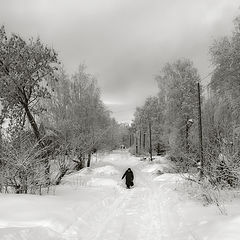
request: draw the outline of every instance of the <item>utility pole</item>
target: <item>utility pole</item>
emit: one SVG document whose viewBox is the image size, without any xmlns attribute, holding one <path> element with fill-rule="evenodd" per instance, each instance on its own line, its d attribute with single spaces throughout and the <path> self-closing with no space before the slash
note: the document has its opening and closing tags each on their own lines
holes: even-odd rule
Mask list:
<svg viewBox="0 0 240 240">
<path fill-rule="evenodd" d="M 90 167 L 91 157 L 91 152 L 88 152 L 87 157 L 88 155 L 87 160 L 87 167 Z"/>
<path fill-rule="evenodd" d="M 138 141 L 137 134 L 136 132 L 135 143 L 136 151 L 136 155 L 138 155 Z"/>
<path fill-rule="evenodd" d="M 188 139 L 189 133 L 189 124 L 188 120 L 189 120 L 187 116 L 186 125 L 186 152 L 189 153 L 189 143 Z"/>
<path fill-rule="evenodd" d="M 139 143 L 139 147 L 141 150 L 142 146 L 142 131 L 140 130 Z"/>
<path fill-rule="evenodd" d="M 2 126 L 4 122 L 4 118 L 0 115 L 0 158 L 2 155 Z"/>
<path fill-rule="evenodd" d="M 189 151 L 190 147 L 188 138 L 189 134 L 189 130 L 191 127 L 193 123 L 193 120 L 188 118 L 187 116 L 186 125 L 186 152 L 189 153 Z"/>
<path fill-rule="evenodd" d="M 150 161 L 152 161 L 152 133 L 151 126 L 151 122 L 149 119 L 149 140 L 150 144 L 149 149 L 150 157 Z"/>
<path fill-rule="evenodd" d="M 198 82 L 198 112 L 199 128 L 199 147 L 200 163 L 200 178 L 204 177 L 203 176 L 204 161 L 203 154 L 203 142 L 202 127 L 202 123 L 201 106 L 201 100 L 200 87 L 200 83 Z"/>
</svg>

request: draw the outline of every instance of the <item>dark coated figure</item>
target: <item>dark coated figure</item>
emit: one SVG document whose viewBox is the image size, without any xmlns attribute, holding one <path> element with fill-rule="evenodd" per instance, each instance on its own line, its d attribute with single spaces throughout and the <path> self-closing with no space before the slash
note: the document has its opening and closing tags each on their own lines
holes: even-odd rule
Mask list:
<svg viewBox="0 0 240 240">
<path fill-rule="evenodd" d="M 134 178 L 134 175 L 131 169 L 132 168 L 128 168 L 122 177 L 122 180 L 125 176 L 126 180 L 126 185 L 128 189 L 135 184 L 133 182 Z"/>
</svg>

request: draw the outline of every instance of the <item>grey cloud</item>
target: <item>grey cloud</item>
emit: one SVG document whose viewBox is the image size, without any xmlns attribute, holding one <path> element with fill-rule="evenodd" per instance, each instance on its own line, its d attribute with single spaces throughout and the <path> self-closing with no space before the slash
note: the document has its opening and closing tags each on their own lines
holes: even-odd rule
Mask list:
<svg viewBox="0 0 240 240">
<path fill-rule="evenodd" d="M 192 59 L 202 75 L 209 72 L 209 63 L 208 48 L 213 39 L 229 33 L 232 29 L 232 19 L 238 14 L 239 0 L 180 0 L 100 0 L 19 0 L 0 0 L 0 22 L 6 25 L 8 31 L 17 32 L 26 37 L 39 35 L 43 41 L 51 45 L 59 52 L 59 56 L 69 72 L 74 72 L 82 61 L 87 64 L 89 71 L 96 75 L 102 91 L 103 99 L 109 102 L 122 102 L 122 108 L 127 111 L 115 115 L 119 121 L 131 120 L 134 110 L 129 110 L 142 103 L 146 97 L 157 92 L 157 87 L 153 76 L 158 73 L 165 62 L 181 57 Z M 108 105 L 112 110 L 115 105 Z"/>
</svg>

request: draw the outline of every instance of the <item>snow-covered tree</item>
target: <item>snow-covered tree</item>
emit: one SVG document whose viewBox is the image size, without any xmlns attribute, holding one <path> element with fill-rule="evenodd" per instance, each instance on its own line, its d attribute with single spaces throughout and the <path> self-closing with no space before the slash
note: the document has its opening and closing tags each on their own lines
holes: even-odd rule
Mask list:
<svg viewBox="0 0 240 240">
<path fill-rule="evenodd" d="M 39 105 L 39 100 L 43 98 L 50 98 L 49 88 L 47 86 L 48 79 L 55 71 L 56 64 L 58 64 L 57 55 L 53 49 L 46 46 L 41 42 L 39 38 L 35 40 L 33 39 L 26 41 L 18 35 L 14 34 L 10 36 L 7 35 L 3 25 L 0 29 L 0 97 L 3 108 L 2 112 L 6 117 L 10 119 L 10 124 L 22 125 L 26 115 L 27 117 L 37 140 L 41 138 L 36 120 L 34 115 L 44 110 Z"/>
<path fill-rule="evenodd" d="M 110 113 L 106 108 L 101 100 L 100 91 L 97 85 L 97 81 L 94 76 L 86 72 L 86 68 L 84 65 L 80 65 L 78 72 L 71 77 L 67 76 L 63 70 L 57 75 L 58 81 L 54 86 L 55 91 L 52 98 L 48 101 L 46 105 L 49 113 L 45 122 L 57 131 L 63 145 L 67 148 L 66 150 L 68 153 L 73 152 L 78 156 L 78 160 L 79 166 L 83 164 L 84 159 L 88 158 L 88 166 L 90 163 L 91 153 L 102 148 L 106 148 L 106 144 L 113 144 L 108 141 L 112 131 L 114 125 L 110 117 Z"/>
<path fill-rule="evenodd" d="M 135 112 L 135 118 L 133 124 L 134 124 L 135 140 L 136 141 L 135 145 L 141 150 L 146 151 L 150 153 L 150 158 L 152 158 L 153 151 L 158 152 L 163 148 L 165 148 L 166 143 L 164 140 L 164 127 L 163 129 L 164 121 L 164 111 L 163 107 L 162 102 L 160 102 L 158 97 L 148 97 L 142 107 L 138 107 Z"/>
<path fill-rule="evenodd" d="M 210 85 L 214 95 L 218 102 L 218 106 L 216 110 L 215 117 L 216 122 L 221 130 L 222 137 L 223 137 L 231 141 L 233 135 L 234 129 L 239 127 L 240 119 L 239 109 L 240 105 L 240 84 L 239 80 L 240 76 L 240 70 L 239 66 L 240 60 L 240 17 L 237 17 L 234 22 L 235 26 L 234 30 L 232 35 L 228 37 L 224 37 L 219 40 L 215 40 L 213 44 L 210 49 L 214 71 L 212 76 Z"/>
<path fill-rule="evenodd" d="M 156 77 L 159 87 L 159 99 L 164 102 L 165 110 L 165 122 L 164 127 L 168 129 L 169 141 L 170 145 L 172 149 L 180 149 L 183 151 L 189 151 L 189 141 L 188 137 L 189 133 L 189 124 L 188 126 L 189 119 L 198 120 L 196 115 L 198 107 L 197 108 L 198 100 L 197 83 L 200 79 L 197 70 L 193 65 L 191 61 L 187 60 L 178 60 L 171 64 L 170 63 L 166 64 L 162 70 L 160 75 Z"/>
</svg>

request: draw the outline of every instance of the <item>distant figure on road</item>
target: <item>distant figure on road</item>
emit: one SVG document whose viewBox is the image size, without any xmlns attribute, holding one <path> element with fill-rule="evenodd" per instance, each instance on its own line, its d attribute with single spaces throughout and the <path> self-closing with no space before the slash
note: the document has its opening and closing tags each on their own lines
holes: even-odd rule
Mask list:
<svg viewBox="0 0 240 240">
<path fill-rule="evenodd" d="M 125 176 L 126 180 L 126 185 L 128 189 L 135 184 L 133 182 L 134 178 L 134 175 L 131 169 L 132 168 L 128 168 L 122 177 L 122 180 Z"/>
<path fill-rule="evenodd" d="M 122 150 L 126 149 L 125 145 L 121 145 L 120 147 Z"/>
</svg>

